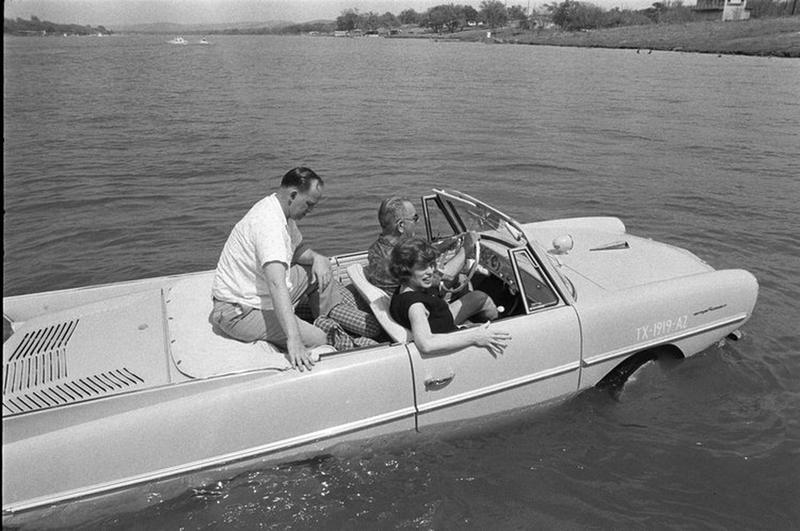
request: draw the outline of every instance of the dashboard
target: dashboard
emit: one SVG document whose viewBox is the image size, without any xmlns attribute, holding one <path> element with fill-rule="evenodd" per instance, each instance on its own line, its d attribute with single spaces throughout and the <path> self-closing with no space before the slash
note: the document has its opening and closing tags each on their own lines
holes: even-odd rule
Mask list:
<svg viewBox="0 0 800 531">
<path fill-rule="evenodd" d="M 501 280 L 514 295 L 517 291 L 513 270 L 508 257 L 507 251 L 505 246 L 491 241 L 487 239 L 481 239 L 481 243 L 479 263 L 489 271 L 494 276 Z"/>
<path fill-rule="evenodd" d="M 550 306 L 558 304 L 558 297 L 544 277 L 543 272 L 528 253 L 517 253 L 517 264 L 525 295 L 526 303 L 529 310 Z M 494 277 L 504 285 L 506 292 L 515 298 L 520 292 L 515 274 L 508 253 L 508 247 L 504 244 L 488 238 L 482 238 L 480 250 L 480 264 Z"/>
</svg>

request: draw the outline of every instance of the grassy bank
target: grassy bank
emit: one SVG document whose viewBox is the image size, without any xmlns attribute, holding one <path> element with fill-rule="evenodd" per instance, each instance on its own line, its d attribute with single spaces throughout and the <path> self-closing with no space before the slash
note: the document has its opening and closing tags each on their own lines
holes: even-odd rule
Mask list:
<svg viewBox="0 0 800 531">
<path fill-rule="evenodd" d="M 490 39 L 486 37 L 487 30 L 471 30 L 448 35 L 438 35 L 436 38 L 501 43 L 586 47 L 646 49 L 707 53 L 791 57 L 800 57 L 800 16 L 758 19 L 734 22 L 696 22 L 677 24 L 655 24 L 586 31 L 570 32 L 551 30 L 522 31 L 508 28 L 493 30 Z"/>
</svg>

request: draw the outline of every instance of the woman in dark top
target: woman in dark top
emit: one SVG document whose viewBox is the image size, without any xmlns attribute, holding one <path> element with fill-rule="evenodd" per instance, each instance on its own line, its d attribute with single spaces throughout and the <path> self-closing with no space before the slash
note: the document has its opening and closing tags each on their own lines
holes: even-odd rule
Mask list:
<svg viewBox="0 0 800 531">
<path fill-rule="evenodd" d="M 438 354 L 475 346 L 487 348 L 493 355 L 501 354 L 511 337 L 508 333 L 491 329 L 488 322 L 483 325 L 458 331 L 457 325 L 473 315 L 480 313 L 496 317 L 497 311 L 491 299 L 482 291 L 472 291 L 449 304 L 439 296 L 427 292 L 434 284 L 436 250 L 427 242 L 420 239 L 410 239 L 399 244 L 392 250 L 390 271 L 401 283 L 391 300 L 390 314 L 398 322 L 411 330 L 416 345 L 423 354 Z"/>
</svg>

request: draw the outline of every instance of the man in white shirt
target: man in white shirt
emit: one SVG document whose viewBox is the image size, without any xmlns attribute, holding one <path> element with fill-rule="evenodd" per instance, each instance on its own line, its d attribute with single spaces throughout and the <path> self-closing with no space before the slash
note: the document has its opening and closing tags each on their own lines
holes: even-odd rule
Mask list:
<svg viewBox="0 0 800 531">
<path fill-rule="evenodd" d="M 324 182 L 312 169 L 297 167 L 286 173 L 277 192 L 262 199 L 235 225 L 223 249 L 217 267 L 212 290 L 215 305 L 210 319 L 231 337 L 249 342 L 261 339 L 286 347 L 290 362 L 301 371 L 313 365 L 307 349 L 327 343 L 327 337 L 324 331 L 295 316 L 294 307 L 307 295 L 313 317 L 326 316 L 341 300 L 341 295 L 332 277 L 329 259 L 304 244 L 296 222 L 312 211 L 322 196 Z"/>
</svg>

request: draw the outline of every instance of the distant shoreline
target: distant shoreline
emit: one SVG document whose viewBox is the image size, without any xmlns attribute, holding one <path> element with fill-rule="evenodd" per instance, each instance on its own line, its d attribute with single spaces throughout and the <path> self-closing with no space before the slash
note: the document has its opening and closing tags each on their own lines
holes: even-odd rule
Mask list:
<svg viewBox="0 0 800 531">
<path fill-rule="evenodd" d="M 452 34 L 408 36 L 422 38 L 504 44 L 516 44 L 633 49 L 649 51 L 653 50 L 676 51 L 703 53 L 800 58 L 800 16 L 788 17 L 755 19 L 733 22 L 710 21 L 675 24 L 661 24 L 626 26 L 616 28 L 571 32 L 552 30 L 523 31 L 505 28 L 494 30 L 471 30 Z"/>
<path fill-rule="evenodd" d="M 410 32 L 381 36 L 394 39 L 426 39 L 441 42 L 480 42 L 488 44 L 516 44 L 619 49 L 633 49 L 647 53 L 653 50 L 716 54 L 800 58 L 800 15 L 790 17 L 762 18 L 734 22 L 710 21 L 637 25 L 582 31 L 567 31 L 552 29 L 522 30 L 508 27 L 472 29 L 451 33 Z M 4 35 L 56 35 L 67 34 L 66 28 L 72 29 L 69 34 L 77 34 L 76 28 L 83 30 L 82 34 L 105 35 L 114 33 L 101 26 L 97 28 L 57 25 L 58 29 L 50 32 L 28 31 L 20 32 L 4 31 Z M 238 35 L 261 34 L 277 35 L 274 32 L 263 33 L 263 28 L 257 32 L 252 30 L 223 31 L 208 29 L 202 32 L 191 30 L 176 33 L 214 35 L 234 34 Z M 163 31 L 151 32 L 134 31 L 130 33 L 177 34 L 172 31 Z M 322 36 L 334 36 L 327 32 L 312 32 Z M 43 24 L 37 19 L 34 24 Z"/>
</svg>

